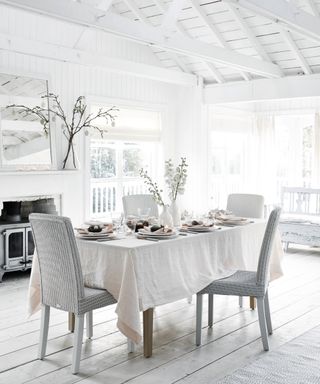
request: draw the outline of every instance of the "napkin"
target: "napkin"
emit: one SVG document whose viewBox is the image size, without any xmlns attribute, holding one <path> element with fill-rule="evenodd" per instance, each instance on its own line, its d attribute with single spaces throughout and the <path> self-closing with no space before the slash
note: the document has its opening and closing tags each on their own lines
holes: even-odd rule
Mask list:
<svg viewBox="0 0 320 384">
<path fill-rule="evenodd" d="M 75 228 L 75 229 L 78 233 L 84 235 L 93 234 L 100 235 L 98 234 L 103 234 L 112 233 L 113 231 L 113 225 L 111 224 L 107 224 L 109 225 L 105 225 L 100 232 L 92 232 L 88 231 L 89 226 L 87 225 L 85 225 L 79 228 Z"/>
<path fill-rule="evenodd" d="M 198 224 L 190 222 L 182 224 L 182 227 L 192 228 L 197 227 L 213 227 L 214 225 L 213 221 L 212 223 L 203 223 L 203 221 L 198 220 L 200 221 L 195 220 L 197 223 Z"/>
<path fill-rule="evenodd" d="M 221 225 L 232 225 L 230 226 L 239 225 L 244 225 L 250 222 L 247 218 L 239 217 L 232 215 L 225 215 L 221 214 L 221 215 L 216 217 L 217 222 Z"/>
<path fill-rule="evenodd" d="M 222 221 L 247 221 L 247 218 L 239 217 L 232 215 L 219 214 L 221 215 L 217 216 L 216 215 L 216 219 Z"/>
</svg>

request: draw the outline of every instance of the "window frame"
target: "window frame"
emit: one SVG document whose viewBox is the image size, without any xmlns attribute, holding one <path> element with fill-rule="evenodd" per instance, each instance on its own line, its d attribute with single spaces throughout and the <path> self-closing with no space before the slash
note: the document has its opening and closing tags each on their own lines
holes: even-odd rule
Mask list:
<svg viewBox="0 0 320 384">
<path fill-rule="evenodd" d="M 121 106 L 129 108 L 152 111 L 159 113 L 159 129 L 160 131 L 158 139 L 151 139 L 148 136 L 144 137 L 143 136 L 134 138 L 134 137 L 126 139 L 125 141 L 137 143 L 144 142 L 158 143 L 158 148 L 153 157 L 156 161 L 153 165 L 152 174 L 156 179 L 160 175 L 163 156 L 163 128 L 167 125 L 168 117 L 168 106 L 164 104 L 145 102 L 134 100 L 111 98 L 107 97 L 87 96 L 86 99 L 88 106 L 95 105 L 115 106 L 121 110 Z M 90 186 L 91 182 L 90 161 L 90 142 L 91 138 L 90 135 L 84 135 L 84 167 L 83 165 L 84 172 L 83 180 L 84 186 L 84 215 L 85 219 L 90 218 Z M 122 138 L 117 138 L 111 137 L 109 141 L 120 142 L 124 142 Z M 128 181 L 132 178 L 128 177 Z"/>
</svg>

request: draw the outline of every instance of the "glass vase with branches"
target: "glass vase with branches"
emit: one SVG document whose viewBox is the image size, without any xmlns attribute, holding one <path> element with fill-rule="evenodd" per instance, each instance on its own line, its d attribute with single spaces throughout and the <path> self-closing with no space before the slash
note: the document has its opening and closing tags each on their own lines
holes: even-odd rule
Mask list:
<svg viewBox="0 0 320 384">
<path fill-rule="evenodd" d="M 165 205 L 163 200 L 161 194 L 163 191 L 163 190 L 159 188 L 158 184 L 155 181 L 154 183 L 152 179 L 150 176 L 147 171 L 142 168 L 139 172 L 140 175 L 143 179 L 148 188 L 148 190 L 153 197 L 153 198 L 158 205 L 163 206 Z"/>
<path fill-rule="evenodd" d="M 165 161 L 165 182 L 167 186 L 169 193 L 169 197 L 172 202 L 176 201 L 178 194 L 182 195 L 185 191 L 185 187 L 187 178 L 187 169 L 188 165 L 185 157 L 181 157 L 181 161 L 179 165 L 175 167 L 171 159 Z"/>
<path fill-rule="evenodd" d="M 62 163 L 62 168 L 65 169 L 70 154 L 72 154 L 72 163 L 75 169 L 76 167 L 76 159 L 74 145 L 74 139 L 77 134 L 84 130 L 87 135 L 90 129 L 98 131 L 102 138 L 107 131 L 107 126 L 114 126 L 116 117 L 115 113 L 119 110 L 114 106 L 108 109 L 100 108 L 96 113 L 88 113 L 88 108 L 84 96 L 79 96 L 74 103 L 70 119 L 68 119 L 67 114 L 62 107 L 59 96 L 53 93 L 49 93 L 41 97 L 47 100 L 46 106 L 41 106 L 29 107 L 25 105 L 13 104 L 7 106 L 6 108 L 13 108 L 24 117 L 26 116 L 33 115 L 37 116 L 45 132 L 48 136 L 50 127 L 50 119 L 54 120 L 59 119 L 62 124 L 62 132 L 68 142 L 67 150 Z M 97 120 L 101 118 L 104 122 L 103 126 L 97 125 Z"/>
</svg>

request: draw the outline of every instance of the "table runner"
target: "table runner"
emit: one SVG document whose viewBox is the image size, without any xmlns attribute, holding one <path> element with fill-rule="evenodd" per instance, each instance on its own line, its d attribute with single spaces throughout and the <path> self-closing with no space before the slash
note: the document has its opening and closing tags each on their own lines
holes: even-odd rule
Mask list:
<svg viewBox="0 0 320 384">
<path fill-rule="evenodd" d="M 140 317 L 141 311 L 191 296 L 202 289 L 214 280 L 229 276 L 239 269 L 256 270 L 260 248 L 266 225 L 265 221 L 258 220 L 249 225 L 218 229 L 208 233 L 194 234 L 170 240 L 162 240 L 158 242 L 152 242 L 131 237 L 116 241 L 104 242 L 77 240 L 83 272 L 85 285 L 91 287 L 107 289 L 117 300 L 116 312 L 118 316 L 118 321 L 117 325 L 120 331 L 136 343 L 140 343 L 142 335 Z M 38 264 L 35 256 L 30 282 L 29 293 L 29 314 L 35 313 L 40 307 L 40 280 Z M 282 276 L 281 263 L 282 251 L 279 233 L 277 235 L 270 261 L 270 280 Z"/>
</svg>

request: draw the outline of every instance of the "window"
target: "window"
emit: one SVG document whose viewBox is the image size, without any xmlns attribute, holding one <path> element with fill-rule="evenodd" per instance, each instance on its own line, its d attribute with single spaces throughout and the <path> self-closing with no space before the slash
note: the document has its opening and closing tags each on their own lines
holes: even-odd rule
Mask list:
<svg viewBox="0 0 320 384">
<path fill-rule="evenodd" d="M 250 130 L 251 126 L 251 120 L 240 117 L 222 116 L 217 116 L 213 114 L 211 120 L 211 130 L 209 133 L 209 143 L 208 152 L 209 156 L 208 173 L 208 196 L 210 208 L 225 208 L 228 194 L 242 191 L 246 189 L 246 181 L 248 172 L 247 168 L 248 160 L 247 160 Z"/>
<path fill-rule="evenodd" d="M 254 115 L 254 118 L 239 117 L 224 115 L 213 115 L 211 119 L 211 128 L 208 152 L 209 166 L 208 184 L 209 202 L 211 208 L 225 208 L 227 197 L 230 193 L 242 192 L 247 193 L 258 193 L 264 195 L 266 204 L 278 204 L 281 199 L 281 191 L 283 186 L 309 187 L 316 184 L 317 176 L 317 162 L 320 162 L 317 156 L 316 143 L 315 118 L 314 114 L 302 114 L 298 115 L 261 113 Z"/>
<path fill-rule="evenodd" d="M 315 149 L 314 133 L 314 115 L 303 115 L 299 116 L 287 115 L 276 116 L 275 121 L 275 138 L 277 158 L 277 181 L 278 187 L 277 194 L 279 199 L 282 186 L 293 186 L 310 187 L 314 176 L 314 169 L 313 169 Z"/>
<path fill-rule="evenodd" d="M 160 130 L 160 112 L 154 111 L 128 108 L 120 106 L 115 128 L 111 128 L 104 139 L 97 137 L 92 137 L 90 141 L 90 173 L 91 177 L 90 196 L 90 216 L 94 218 L 103 217 L 112 214 L 118 215 L 122 210 L 122 197 L 127 194 L 146 193 L 146 188 L 139 174 L 139 170 L 142 168 L 146 169 L 151 175 L 154 174 L 157 167 L 156 161 L 159 148 Z"/>
</svg>

